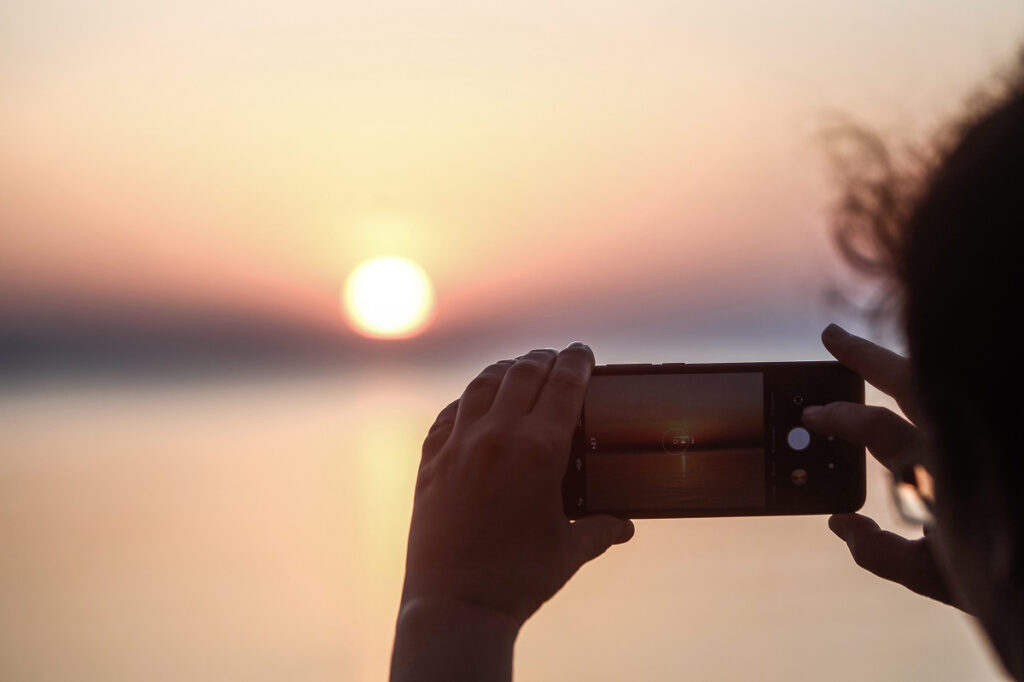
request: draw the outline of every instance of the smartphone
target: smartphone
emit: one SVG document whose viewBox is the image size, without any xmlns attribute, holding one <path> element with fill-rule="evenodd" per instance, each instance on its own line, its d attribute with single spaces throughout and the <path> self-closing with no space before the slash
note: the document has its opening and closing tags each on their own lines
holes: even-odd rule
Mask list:
<svg viewBox="0 0 1024 682">
<path fill-rule="evenodd" d="M 826 361 L 777 363 L 613 365 L 597 366 L 592 373 L 563 485 L 564 508 L 570 519 L 601 512 L 628 518 L 657 518 L 821 514 L 857 511 L 865 499 L 865 448 L 805 429 L 800 421 L 803 407 L 838 401 L 864 402 L 864 379 L 839 363 Z"/>
</svg>

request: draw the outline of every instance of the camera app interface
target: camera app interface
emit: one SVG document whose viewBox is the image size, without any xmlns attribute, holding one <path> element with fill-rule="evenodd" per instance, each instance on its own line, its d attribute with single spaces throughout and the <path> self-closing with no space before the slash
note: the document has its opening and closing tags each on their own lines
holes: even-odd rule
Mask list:
<svg viewBox="0 0 1024 682">
<path fill-rule="evenodd" d="M 587 452 L 585 472 L 587 507 L 590 511 L 763 507 L 766 503 L 765 475 L 763 374 L 745 373 L 634 375 L 598 375 L 591 378 L 584 411 L 584 446 Z"/>
</svg>

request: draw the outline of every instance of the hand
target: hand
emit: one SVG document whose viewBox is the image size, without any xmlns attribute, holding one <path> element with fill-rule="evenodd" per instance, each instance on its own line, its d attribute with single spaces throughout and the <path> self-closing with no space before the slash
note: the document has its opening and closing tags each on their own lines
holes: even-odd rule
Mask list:
<svg viewBox="0 0 1024 682">
<path fill-rule="evenodd" d="M 949 604 L 954 604 L 950 591 L 933 555 L 932 540 L 926 527 L 924 538 L 910 540 L 888 531 L 883 531 L 873 519 L 859 514 L 837 514 L 829 519 L 829 528 L 846 543 L 856 563 L 879 577 L 901 584 L 915 592 Z M 909 459 L 921 460 L 921 454 L 929 447 L 926 434 L 920 429 L 886 408 L 836 401 L 822 407 L 808 407 L 803 414 L 803 422 L 809 428 L 820 433 L 837 436 L 853 443 L 865 445 L 875 458 L 884 465 Z M 910 420 L 920 419 L 919 408 L 912 391 L 910 365 L 906 358 L 849 333 L 834 324 L 828 326 L 822 334 L 823 343 L 836 359 L 860 374 L 869 383 L 893 398 Z"/>
<path fill-rule="evenodd" d="M 511 644 L 520 626 L 584 564 L 615 544 L 629 540 L 633 533 L 632 522 L 609 516 L 591 516 L 571 523 L 563 512 L 561 485 L 594 359 L 589 347 L 575 343 L 563 351 L 537 350 L 514 361 L 502 361 L 485 368 L 467 387 L 461 398 L 442 410 L 426 437 L 418 476 L 409 539 L 405 582 L 392 670 L 393 678 L 431 678 L 430 667 L 439 679 L 502 677 L 489 659 L 505 655 L 510 675 Z M 488 650 L 454 671 L 450 659 Z"/>
</svg>

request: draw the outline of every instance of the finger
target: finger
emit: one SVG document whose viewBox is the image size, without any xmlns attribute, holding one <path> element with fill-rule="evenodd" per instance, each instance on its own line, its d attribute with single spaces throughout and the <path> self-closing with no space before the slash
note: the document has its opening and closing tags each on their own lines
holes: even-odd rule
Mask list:
<svg viewBox="0 0 1024 682">
<path fill-rule="evenodd" d="M 812 430 L 827 435 L 833 435 L 854 444 L 866 446 L 877 460 L 888 467 L 903 456 L 907 449 L 917 444 L 919 435 L 916 427 L 886 408 L 839 401 L 822 406 L 812 406 L 805 408 L 802 414 L 803 423 Z"/>
<path fill-rule="evenodd" d="M 510 360 L 502 360 L 488 366 L 475 377 L 465 389 L 460 399 L 455 420 L 455 426 L 465 426 L 475 421 L 489 409 L 506 373 L 514 361 Z"/>
<path fill-rule="evenodd" d="M 510 366 L 492 403 L 491 411 L 505 415 L 522 415 L 531 410 L 557 356 L 557 352 L 553 349 L 534 350 L 519 358 Z"/>
<path fill-rule="evenodd" d="M 857 514 L 842 514 L 829 517 L 829 528 L 846 543 L 854 560 L 859 566 L 880 577 L 900 584 L 917 593 L 949 604 L 953 603 L 944 579 L 938 568 L 926 539 L 909 540 L 889 531 L 883 531 L 873 519 Z"/>
<path fill-rule="evenodd" d="M 852 334 L 835 324 L 831 324 L 822 332 L 822 341 L 829 352 L 844 365 L 858 373 L 869 383 L 896 400 L 903 412 L 911 419 L 915 419 L 917 414 L 917 406 L 912 394 L 911 370 L 909 360 L 864 338 Z"/>
<path fill-rule="evenodd" d="M 615 544 L 625 543 L 633 537 L 635 529 L 631 521 L 607 515 L 595 515 L 582 518 L 571 524 L 572 554 L 574 560 L 573 573 L 581 566 L 604 553 L 608 548 Z"/>
<path fill-rule="evenodd" d="M 532 411 L 536 415 L 558 428 L 563 427 L 567 436 L 571 435 L 582 411 L 586 389 L 594 363 L 594 356 L 592 350 L 584 344 L 577 341 L 559 353 L 541 389 Z"/>
<path fill-rule="evenodd" d="M 421 464 L 426 462 L 433 458 L 448 439 L 453 428 L 460 401 L 456 399 L 441 410 L 429 430 L 423 444 L 422 451 Z"/>
</svg>

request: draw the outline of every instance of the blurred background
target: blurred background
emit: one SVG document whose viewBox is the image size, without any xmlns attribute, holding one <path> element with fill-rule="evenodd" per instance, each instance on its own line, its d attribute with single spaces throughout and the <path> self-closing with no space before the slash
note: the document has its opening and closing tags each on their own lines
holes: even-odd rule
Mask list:
<svg viewBox="0 0 1024 682">
<path fill-rule="evenodd" d="M 0 676 L 5 680 L 380 680 L 387 674 L 419 444 L 434 416 L 486 362 L 580 339 L 592 344 L 600 362 L 822 360 L 818 332 L 833 319 L 898 348 L 900 339 L 834 303 L 829 291 L 867 292 L 842 266 L 828 238 L 828 208 L 837 188 L 824 159 L 821 132 L 837 119 L 860 121 L 894 140 L 918 140 L 959 110 L 965 96 L 1012 57 L 1024 33 L 1024 6 L 1015 0 L 876 2 L 434 2 L 383 0 L 372 2 L 0 0 Z M 970 619 L 860 572 L 820 517 L 638 522 L 636 539 L 586 568 L 527 624 L 517 646 L 517 676 L 530 680 L 705 679 L 1002 679 L 1002 674 Z M 909 535 L 889 505 L 883 472 L 870 468 L 867 513 Z"/>
</svg>

